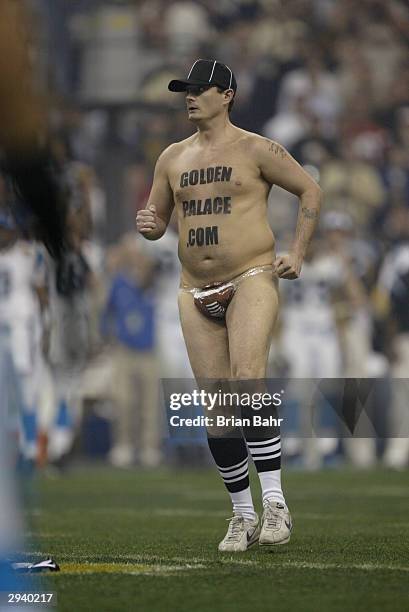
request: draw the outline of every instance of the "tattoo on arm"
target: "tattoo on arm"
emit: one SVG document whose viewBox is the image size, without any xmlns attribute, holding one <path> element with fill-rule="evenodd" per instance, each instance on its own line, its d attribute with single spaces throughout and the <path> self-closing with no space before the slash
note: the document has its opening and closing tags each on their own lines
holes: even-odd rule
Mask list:
<svg viewBox="0 0 409 612">
<path fill-rule="evenodd" d="M 315 209 L 306 207 L 302 207 L 302 209 L 301 209 L 304 216 L 309 219 L 318 219 L 319 215 L 319 211 Z"/>
<path fill-rule="evenodd" d="M 301 205 L 298 216 L 296 231 L 296 235 L 294 243 L 294 250 L 304 258 L 306 252 L 319 218 L 319 214 L 321 198 L 319 194 L 316 195 L 314 192 L 306 192 L 301 197 Z"/>
<path fill-rule="evenodd" d="M 270 144 L 269 150 L 276 156 L 282 157 L 280 158 L 284 160 L 287 155 L 286 150 L 280 145 L 276 143 L 272 142 Z"/>
</svg>

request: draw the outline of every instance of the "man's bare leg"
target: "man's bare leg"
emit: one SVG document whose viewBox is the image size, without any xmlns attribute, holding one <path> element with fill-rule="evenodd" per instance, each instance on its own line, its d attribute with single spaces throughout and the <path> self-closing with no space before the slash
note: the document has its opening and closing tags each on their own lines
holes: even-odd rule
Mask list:
<svg viewBox="0 0 409 612">
<path fill-rule="evenodd" d="M 245 279 L 240 284 L 229 306 L 226 317 L 232 378 L 237 380 L 237 389 L 239 393 L 263 393 L 268 392 L 264 382 L 271 339 L 278 312 L 279 301 L 277 284 L 268 271 Z M 286 505 L 281 486 L 281 456 L 280 427 L 264 427 L 244 426 L 243 432 L 258 473 L 262 489 L 264 512 L 262 530 L 259 543 L 268 544 L 286 543 L 289 539 L 291 528 L 291 519 Z M 258 413 L 263 417 L 277 417 L 273 407 L 266 407 Z M 257 413 L 250 408 L 242 411 L 251 419 Z"/>
<path fill-rule="evenodd" d="M 208 428 L 208 441 L 210 450 L 232 500 L 234 516 L 230 523 L 227 534 L 219 546 L 219 550 L 231 552 L 245 550 L 252 544 L 258 541 L 259 531 L 259 521 L 254 509 L 249 483 L 248 468 L 248 450 L 240 428 L 230 427 L 226 428 L 213 426 Z M 209 379 L 204 384 L 207 391 L 227 390 L 223 381 L 229 378 L 231 373 L 227 330 L 224 322 L 211 320 L 200 313 L 194 304 L 192 295 L 181 291 L 179 297 L 179 306 L 182 328 L 192 369 L 197 380 Z M 230 412 L 230 407 L 219 406 L 208 415 L 212 417 Z M 210 382 L 213 389 L 208 387 Z"/>
<path fill-rule="evenodd" d="M 227 311 L 226 320 L 228 335 L 231 370 L 231 377 L 237 379 L 265 379 L 268 356 L 274 327 L 277 318 L 279 302 L 277 285 L 270 270 L 244 279 L 239 285 Z"/>
</svg>

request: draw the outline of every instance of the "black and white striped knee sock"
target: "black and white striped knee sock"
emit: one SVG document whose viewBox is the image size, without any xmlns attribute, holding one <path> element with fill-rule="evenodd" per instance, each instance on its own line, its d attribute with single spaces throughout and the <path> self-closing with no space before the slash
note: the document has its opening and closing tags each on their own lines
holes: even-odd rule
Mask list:
<svg viewBox="0 0 409 612">
<path fill-rule="evenodd" d="M 225 438 L 227 437 L 213 437 L 209 436 L 208 439 L 209 448 L 228 491 L 233 505 L 233 511 L 235 515 L 241 515 L 250 520 L 254 519 L 255 514 L 249 482 L 248 461 L 248 451 L 243 437 Z"/>
<path fill-rule="evenodd" d="M 253 437 L 246 436 L 246 441 L 258 474 L 262 490 L 263 506 L 269 500 L 273 500 L 285 504 L 285 501 L 281 485 L 281 449 L 280 434 L 276 436 L 262 439 Z"/>
</svg>

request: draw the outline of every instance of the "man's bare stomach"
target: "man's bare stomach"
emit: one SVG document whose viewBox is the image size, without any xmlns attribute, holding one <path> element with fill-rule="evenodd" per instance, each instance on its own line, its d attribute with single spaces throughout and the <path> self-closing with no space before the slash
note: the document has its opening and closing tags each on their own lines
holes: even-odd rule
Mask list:
<svg viewBox="0 0 409 612">
<path fill-rule="evenodd" d="M 182 265 L 181 286 L 186 287 L 201 287 L 221 281 L 227 281 L 254 267 L 273 264 L 275 258 L 274 239 L 270 231 L 270 236 L 266 236 L 252 247 L 245 244 L 245 240 L 238 238 L 238 244 L 214 247 L 214 246 L 203 247 L 194 253 L 185 247 L 185 241 L 179 241 L 179 257 Z"/>
<path fill-rule="evenodd" d="M 226 180 L 204 185 L 190 185 L 183 187 L 174 187 L 176 209 L 178 214 L 179 242 L 178 254 L 182 265 L 182 285 L 193 287 L 201 287 L 213 283 L 228 280 L 255 266 L 271 264 L 274 259 L 274 237 L 267 219 L 267 199 L 269 187 L 259 176 L 259 171 L 254 168 L 252 172 L 245 168 L 245 160 L 240 164 L 232 161 L 225 173 Z M 183 181 L 174 184 L 180 185 Z"/>
</svg>

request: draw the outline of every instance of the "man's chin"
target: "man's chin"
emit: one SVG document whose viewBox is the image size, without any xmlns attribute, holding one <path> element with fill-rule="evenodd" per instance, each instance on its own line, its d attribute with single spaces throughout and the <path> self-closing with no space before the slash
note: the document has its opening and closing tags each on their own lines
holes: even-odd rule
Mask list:
<svg viewBox="0 0 409 612">
<path fill-rule="evenodd" d="M 191 122 L 196 123 L 201 120 L 200 114 L 196 113 L 189 113 L 188 116 L 188 120 Z"/>
</svg>

